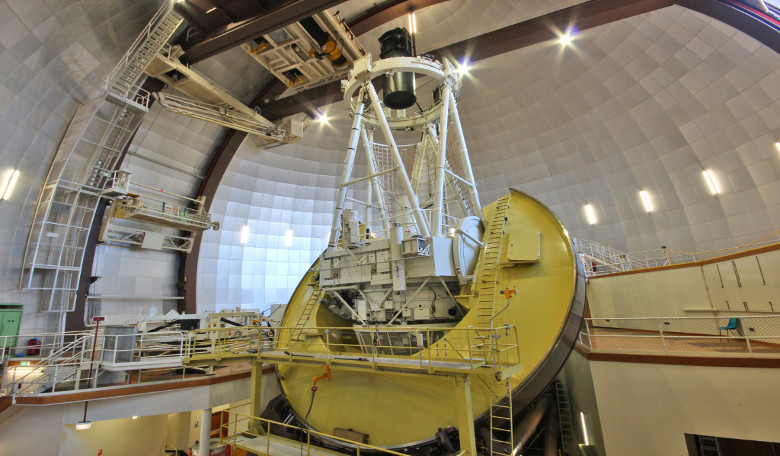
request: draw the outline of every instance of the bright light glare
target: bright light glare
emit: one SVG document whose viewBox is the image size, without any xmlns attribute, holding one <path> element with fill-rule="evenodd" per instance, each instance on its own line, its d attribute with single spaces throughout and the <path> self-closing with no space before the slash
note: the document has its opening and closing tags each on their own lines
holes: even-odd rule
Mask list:
<svg viewBox="0 0 780 456">
<path fill-rule="evenodd" d="M 139 417 L 137 416 L 131 416 L 133 417 L 130 419 L 135 420 Z"/>
<path fill-rule="evenodd" d="M 780 141 L 776 141 L 775 144 L 776 147 L 779 152 L 780 152 Z"/>
<path fill-rule="evenodd" d="M 411 34 L 416 34 L 417 32 L 416 20 L 416 16 L 414 12 L 409 13 L 409 30 Z"/>
<path fill-rule="evenodd" d="M 456 231 L 457 230 L 453 227 L 452 226 L 449 230 L 450 235 L 454 235 Z"/>
<path fill-rule="evenodd" d="M 20 170 L 13 170 L 10 174 L 3 189 L 0 192 L 3 200 L 8 200 L 10 197 L 14 187 L 18 179 L 20 174 Z"/>
<path fill-rule="evenodd" d="M 249 229 L 248 225 L 243 225 L 240 232 L 240 242 L 241 244 L 245 244 L 248 242 L 249 238 Z"/>
<path fill-rule="evenodd" d="M 460 75 L 464 75 L 468 73 L 470 65 L 470 63 L 468 59 L 463 59 L 458 65 L 457 71 Z"/>
<path fill-rule="evenodd" d="M 75 426 L 76 430 L 87 430 L 91 428 L 92 422 L 90 421 L 83 421 L 81 422 L 77 422 Z"/>
<path fill-rule="evenodd" d="M 583 412 L 580 413 L 581 419 L 583 430 L 585 445 L 589 445 L 588 431 L 587 430 L 586 420 L 585 416 Z"/>
<path fill-rule="evenodd" d="M 293 237 L 294 233 L 292 229 L 288 229 L 285 234 L 285 246 L 287 247 L 291 247 L 293 242 Z"/>
<path fill-rule="evenodd" d="M 703 174 L 711 192 L 714 195 L 718 195 L 720 191 L 712 173 L 710 170 L 705 170 L 704 169 Z"/>
<path fill-rule="evenodd" d="M 317 122 L 321 124 L 327 124 L 329 120 L 328 116 L 324 113 L 322 113 L 317 116 L 316 121 Z"/>
<path fill-rule="evenodd" d="M 570 33 L 568 32 L 560 36 L 560 43 L 565 46 L 569 45 L 572 41 L 572 37 Z"/>
<path fill-rule="evenodd" d="M 597 220 L 593 206 L 589 204 L 585 206 L 585 210 L 588 221 L 591 225 L 597 224 Z"/>
<path fill-rule="evenodd" d="M 654 208 L 650 199 L 648 192 L 647 192 L 643 190 L 639 193 L 646 211 L 651 213 L 654 209 Z"/>
</svg>

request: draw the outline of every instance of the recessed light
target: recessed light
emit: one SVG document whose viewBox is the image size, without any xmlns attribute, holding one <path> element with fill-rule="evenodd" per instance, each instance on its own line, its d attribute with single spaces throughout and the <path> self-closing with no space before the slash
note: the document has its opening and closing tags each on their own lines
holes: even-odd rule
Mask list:
<svg viewBox="0 0 780 456">
<path fill-rule="evenodd" d="M 586 215 L 590 224 L 593 225 L 597 223 L 596 214 L 595 216 L 595 211 L 592 205 L 588 204 L 585 208 Z"/>
<path fill-rule="evenodd" d="M 7 178 L 6 184 L 2 191 L 0 191 L 3 200 L 8 200 L 10 197 L 14 187 L 18 179 L 20 174 L 20 170 L 13 170 L 9 175 L 8 180 Z"/>
<path fill-rule="evenodd" d="M 288 229 L 285 234 L 285 246 L 287 247 L 291 247 L 293 242 L 293 237 L 294 233 L 292 229 Z"/>
<path fill-rule="evenodd" d="M 718 195 L 720 191 L 717 184 L 716 180 L 714 178 L 713 173 L 709 170 L 703 170 L 703 174 L 710 190 L 713 195 Z"/>
<path fill-rule="evenodd" d="M 580 413 L 581 419 L 583 430 L 585 445 L 589 445 L 588 430 L 587 432 L 586 418 L 583 412 Z"/>
<path fill-rule="evenodd" d="M 417 32 L 416 20 L 416 16 L 414 12 L 409 13 L 409 32 L 412 34 L 416 34 Z"/>
<path fill-rule="evenodd" d="M 650 199 L 648 192 L 642 189 L 639 193 L 644 206 L 646 211 L 649 212 L 653 212 L 654 208 Z"/>
<path fill-rule="evenodd" d="M 249 237 L 249 229 L 248 225 L 243 225 L 240 232 L 240 243 L 245 245 L 248 241 Z"/>
</svg>

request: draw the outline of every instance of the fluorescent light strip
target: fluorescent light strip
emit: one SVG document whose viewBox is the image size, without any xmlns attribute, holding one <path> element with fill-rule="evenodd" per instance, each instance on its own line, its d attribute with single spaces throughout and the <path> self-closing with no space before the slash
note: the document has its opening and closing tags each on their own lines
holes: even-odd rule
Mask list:
<svg viewBox="0 0 780 456">
<path fill-rule="evenodd" d="M 244 244 L 248 243 L 249 235 L 249 229 L 248 225 L 243 225 L 240 232 L 240 244 Z"/>
<path fill-rule="evenodd" d="M 586 420 L 585 416 L 583 412 L 580 413 L 581 419 L 582 425 L 585 444 L 586 446 L 589 445 L 588 431 L 587 430 Z"/>
<path fill-rule="evenodd" d="M 285 234 L 285 246 L 287 247 L 291 247 L 293 242 L 293 237 L 294 233 L 292 229 L 288 229 Z"/>
<path fill-rule="evenodd" d="M 594 209 L 589 203 L 585 208 L 586 215 L 590 224 L 593 225 L 597 223 L 597 221 Z"/>
<path fill-rule="evenodd" d="M 646 211 L 651 213 L 654 209 L 648 193 L 646 191 L 642 190 L 639 192 Z"/>
<path fill-rule="evenodd" d="M 414 12 L 409 13 L 409 30 L 411 34 L 416 34 L 417 32 L 416 20 L 416 16 Z"/>
<path fill-rule="evenodd" d="M 715 180 L 711 171 L 709 170 L 705 170 L 704 169 L 703 174 L 711 192 L 714 195 L 718 195 L 720 191 Z"/>
<path fill-rule="evenodd" d="M 13 170 L 2 193 L 2 200 L 8 200 L 10 197 L 14 187 L 18 179 L 20 174 L 20 170 Z"/>
</svg>

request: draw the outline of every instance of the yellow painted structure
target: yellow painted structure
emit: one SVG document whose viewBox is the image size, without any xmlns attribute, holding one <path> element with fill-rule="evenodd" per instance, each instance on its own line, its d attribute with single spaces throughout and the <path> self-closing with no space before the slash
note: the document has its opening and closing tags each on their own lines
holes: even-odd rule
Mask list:
<svg viewBox="0 0 780 456">
<path fill-rule="evenodd" d="M 307 274 L 294 292 L 281 325 L 287 328 L 278 335 L 278 347 L 288 347 L 284 353 L 296 353 L 298 361 L 310 356 L 355 360 L 354 365 L 331 363 L 332 379 L 318 381 L 318 389 L 312 403 L 312 379 L 324 372 L 316 362 L 297 362 L 291 357 L 277 366 L 281 388 L 296 414 L 315 430 L 331 434 L 335 428 L 349 429 L 369 435 L 369 443 L 380 447 L 399 448 L 430 440 L 439 428 L 450 426 L 463 428 L 464 416 L 477 419 L 489 413 L 491 405 L 506 387 L 504 381 L 496 381 L 494 370 L 474 368 L 474 354 L 485 344 L 479 340 L 494 334 L 499 342 L 516 349 L 504 351 L 504 366 L 515 366 L 506 370 L 518 411 L 543 390 L 554 377 L 572 346 L 573 338 L 568 330 L 579 326 L 584 298 L 584 287 L 568 234 L 558 219 L 545 206 L 526 194 L 512 189 L 509 194 L 483 209 L 485 224 L 484 246 L 472 281 L 462 286 L 457 299 L 468 311 L 461 321 L 441 339 L 407 358 L 432 359 L 457 362 L 471 367 L 451 370 L 411 372 L 393 368 L 392 363 L 376 366 L 355 345 L 346 344 L 334 351 L 339 335 L 322 328 L 351 326 L 351 322 L 340 318 L 316 303 L 322 292 L 316 284 L 316 271 Z M 507 301 L 500 291 L 505 289 L 518 290 L 506 309 Z"/>
</svg>

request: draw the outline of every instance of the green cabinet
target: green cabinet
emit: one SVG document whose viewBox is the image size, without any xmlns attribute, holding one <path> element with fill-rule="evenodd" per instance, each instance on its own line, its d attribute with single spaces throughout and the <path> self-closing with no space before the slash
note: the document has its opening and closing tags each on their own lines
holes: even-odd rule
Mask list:
<svg viewBox="0 0 780 456">
<path fill-rule="evenodd" d="M 16 346 L 16 337 L 1 337 L 4 336 L 14 336 L 18 335 L 22 314 L 22 310 L 21 306 L 9 305 L 0 305 L 0 350 L 6 357 L 13 356 L 14 352 L 13 348 Z"/>
</svg>

